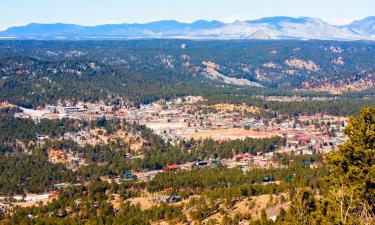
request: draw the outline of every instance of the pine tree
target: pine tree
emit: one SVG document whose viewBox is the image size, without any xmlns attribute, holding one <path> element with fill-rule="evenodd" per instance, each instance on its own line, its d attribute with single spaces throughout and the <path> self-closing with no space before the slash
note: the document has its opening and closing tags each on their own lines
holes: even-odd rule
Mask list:
<svg viewBox="0 0 375 225">
<path fill-rule="evenodd" d="M 374 224 L 375 214 L 375 107 L 369 107 L 362 110 L 359 116 L 350 118 L 348 126 L 345 130 L 348 140 L 344 144 L 340 146 L 338 151 L 331 154 L 326 160 L 331 168 L 329 179 L 329 183 L 331 190 L 328 196 L 330 203 L 334 205 L 333 209 L 337 211 L 338 220 L 343 224 Z"/>
</svg>

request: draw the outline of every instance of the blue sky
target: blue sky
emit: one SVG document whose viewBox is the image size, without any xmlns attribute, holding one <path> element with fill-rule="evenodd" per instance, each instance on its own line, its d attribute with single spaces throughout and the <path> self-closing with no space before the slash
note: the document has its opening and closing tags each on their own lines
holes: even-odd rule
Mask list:
<svg viewBox="0 0 375 225">
<path fill-rule="evenodd" d="M 129 23 L 138 22 L 143 23 L 157 20 L 170 19 L 175 19 L 179 21 L 188 22 L 200 19 L 205 19 L 210 20 L 215 19 L 227 22 L 231 22 L 235 20 L 255 19 L 270 16 L 294 16 L 292 17 L 304 16 L 320 18 L 333 24 L 343 24 L 369 16 L 375 16 L 375 0 L 0 0 L 0 30 L 4 30 L 8 27 L 18 25 L 24 25 L 32 22 L 45 23 L 53 23 L 57 22 L 68 23 L 72 23 L 84 25 L 93 25 L 109 23 Z"/>
</svg>

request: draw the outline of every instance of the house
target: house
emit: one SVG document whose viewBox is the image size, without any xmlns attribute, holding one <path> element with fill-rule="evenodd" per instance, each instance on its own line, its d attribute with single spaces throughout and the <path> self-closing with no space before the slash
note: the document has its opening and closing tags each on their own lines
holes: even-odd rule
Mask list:
<svg viewBox="0 0 375 225">
<path fill-rule="evenodd" d="M 170 201 L 169 199 L 170 203 L 174 203 L 178 202 L 182 200 L 181 196 L 180 196 L 174 195 L 176 196 L 171 196 Z"/>
<path fill-rule="evenodd" d="M 137 178 L 138 177 L 134 174 L 128 172 L 124 174 L 123 177 L 125 180 L 136 180 Z"/>
<path fill-rule="evenodd" d="M 46 135 L 40 134 L 36 134 L 37 141 L 38 140 L 43 140 L 48 139 L 48 136 Z"/>
<path fill-rule="evenodd" d="M 298 137 L 297 140 L 298 142 L 305 143 L 309 143 L 311 140 L 311 138 L 307 136 L 300 136 L 302 137 Z"/>
<path fill-rule="evenodd" d="M 160 197 L 160 200 L 165 203 L 174 203 L 178 202 L 182 200 L 181 196 L 176 195 L 172 196 L 165 195 L 165 196 Z"/>
<path fill-rule="evenodd" d="M 175 171 L 179 169 L 179 166 L 176 164 L 171 164 L 173 165 L 168 165 L 166 166 L 166 170 L 171 171 Z"/>
<path fill-rule="evenodd" d="M 58 196 L 58 191 L 54 190 L 55 191 L 51 191 L 49 194 L 49 196 L 53 197 Z"/>
<path fill-rule="evenodd" d="M 74 106 L 69 106 L 67 107 L 63 107 L 63 110 L 68 113 L 72 113 L 83 112 L 85 112 L 89 110 L 85 108 L 81 108 Z"/>
<path fill-rule="evenodd" d="M 303 163 L 305 167 L 309 167 L 311 163 L 311 161 L 309 160 L 303 160 Z"/>
<path fill-rule="evenodd" d="M 263 182 L 266 183 L 273 181 L 272 180 L 270 176 L 264 176 L 263 178 Z"/>
<path fill-rule="evenodd" d="M 256 124 L 253 122 L 246 122 L 244 125 L 244 129 L 246 130 L 250 130 L 253 126 L 254 128 Z"/>
<path fill-rule="evenodd" d="M 252 155 L 248 153 L 241 153 L 236 155 L 235 154 L 234 158 L 236 161 L 240 161 L 245 160 L 243 161 L 250 160 L 252 157 Z"/>
<path fill-rule="evenodd" d="M 66 183 L 56 183 L 58 184 L 53 184 L 54 189 L 61 189 L 69 185 Z"/>
<path fill-rule="evenodd" d="M 63 110 L 67 112 L 76 112 L 80 109 L 78 107 L 72 106 L 66 106 L 68 107 L 63 107 Z"/>
<path fill-rule="evenodd" d="M 217 166 L 220 162 L 220 160 L 218 159 L 212 159 L 211 162 L 211 166 Z"/>
<path fill-rule="evenodd" d="M 208 165 L 208 162 L 206 161 L 197 161 L 197 163 L 196 161 L 194 165 L 197 167 L 204 167 Z"/>
</svg>

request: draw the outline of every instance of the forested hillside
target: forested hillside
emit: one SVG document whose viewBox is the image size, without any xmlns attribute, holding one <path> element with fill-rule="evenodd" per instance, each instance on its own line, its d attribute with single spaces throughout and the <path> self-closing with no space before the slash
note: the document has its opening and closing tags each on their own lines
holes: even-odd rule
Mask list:
<svg viewBox="0 0 375 225">
<path fill-rule="evenodd" d="M 335 114 L 339 113 L 342 105 L 351 106 L 341 112 L 349 114 L 366 105 L 373 105 L 374 70 L 375 50 L 373 43 L 361 42 L 300 41 L 197 41 L 175 40 L 134 40 L 125 41 L 0 41 L 0 84 L 1 90 L 0 101 L 8 101 L 26 107 L 35 107 L 47 104 L 54 104 L 60 100 L 87 101 L 95 101 L 120 97 L 136 104 L 146 104 L 161 98 L 169 99 L 175 97 L 187 95 L 201 95 L 213 101 L 243 102 L 280 110 L 291 108 L 289 103 L 266 102 L 256 97 L 274 95 L 291 96 L 295 95 L 308 96 L 330 96 L 335 100 L 328 103 L 307 103 L 309 107 L 292 103 L 297 112 L 314 113 L 320 110 Z M 370 97 L 363 101 L 362 97 Z"/>
<path fill-rule="evenodd" d="M 177 40 L 135 40 L 131 41 L 78 41 L 74 42 L 42 41 L 0 41 L 0 54 L 2 58 L 20 56 L 37 58 L 42 61 L 63 61 L 59 64 L 64 65 L 64 60 L 87 61 L 94 63 L 101 63 L 143 74 L 150 79 L 157 78 L 161 76 L 179 80 L 191 80 L 191 77 L 207 78 L 207 67 L 211 67 L 221 74 L 229 77 L 244 78 L 258 83 L 266 87 L 295 88 L 319 87 L 325 84 L 344 85 L 346 81 L 352 82 L 366 79 L 373 80 L 375 46 L 370 42 L 344 42 L 322 41 L 199 41 Z M 9 73 L 9 68 L 2 66 L 3 77 Z"/>
</svg>

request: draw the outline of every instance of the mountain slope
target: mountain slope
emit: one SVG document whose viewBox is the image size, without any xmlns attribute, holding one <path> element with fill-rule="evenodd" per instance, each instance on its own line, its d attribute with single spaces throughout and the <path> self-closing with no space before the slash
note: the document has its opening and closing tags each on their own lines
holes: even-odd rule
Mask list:
<svg viewBox="0 0 375 225">
<path fill-rule="evenodd" d="M 338 40 L 375 40 L 375 17 L 370 17 L 360 21 L 356 21 L 346 26 L 335 26 L 327 23 L 319 19 L 306 17 L 295 18 L 289 17 L 268 17 L 263 19 L 244 21 L 237 21 L 233 23 L 223 23 L 219 21 L 211 21 L 201 20 L 191 23 L 183 23 L 173 20 L 157 21 L 144 24 L 109 24 L 94 26 L 83 26 L 71 24 L 42 24 L 34 23 L 24 26 L 12 27 L 0 33 L 0 37 L 25 39 L 30 38 L 50 39 L 59 38 L 71 39 L 78 38 L 178 38 L 201 39 L 303 39 Z"/>
<path fill-rule="evenodd" d="M 159 90 L 158 84 L 175 84 L 180 82 L 191 83 L 213 83 L 227 86 L 232 84 L 244 88 L 252 86 L 282 89 L 297 89 L 340 92 L 351 90 L 367 90 L 375 87 L 375 45 L 371 42 L 304 41 L 296 41 L 292 40 L 278 41 L 269 40 L 265 41 L 217 40 L 138 40 L 116 41 L 34 41 L 0 41 L 0 83 L 5 82 L 11 90 L 14 84 L 11 78 L 15 74 L 19 79 L 39 78 L 35 80 L 47 82 L 43 76 L 50 73 L 53 78 L 58 70 L 68 78 L 74 77 L 81 78 L 84 72 L 96 74 L 100 72 L 109 79 L 113 76 L 114 89 L 122 88 L 125 81 L 131 79 L 131 83 L 125 83 L 125 87 L 131 84 L 132 88 L 141 83 L 147 83 Z M 40 65 L 36 66 L 34 61 L 27 60 L 23 58 L 19 60 L 7 60 L 15 56 L 30 57 L 41 60 Z M 120 70 L 119 74 L 126 74 L 119 81 L 114 69 Z M 87 63 L 70 65 L 65 62 L 79 62 L 86 59 Z M 64 62 L 58 65 L 51 63 L 51 67 L 42 65 L 48 62 Z M 128 70 L 135 74 L 142 74 L 133 77 L 126 75 Z M 105 79 L 106 84 L 110 81 Z"/>
<path fill-rule="evenodd" d="M 301 40 L 308 39 L 331 40 L 375 40 L 375 17 L 369 17 L 344 26 L 337 26 L 329 24 L 320 19 L 315 18 L 303 17 L 295 18 L 278 16 L 280 17 L 270 17 L 246 21 L 236 21 L 232 23 L 223 23 L 219 21 L 213 21 L 199 20 L 192 23 L 184 23 L 173 20 L 168 20 L 152 22 L 143 24 L 109 24 L 94 26 L 83 26 L 72 24 L 42 24 L 34 23 L 24 26 L 12 27 L 4 31 L 0 32 L 0 37 L 5 38 L 17 38 L 21 39 L 34 38 L 46 39 L 63 38 L 67 39 L 82 38 L 170 38 L 207 39 L 296 39 Z"/>
<path fill-rule="evenodd" d="M 140 37 L 149 37 L 164 36 L 179 35 L 198 30 L 207 29 L 214 29 L 223 26 L 223 23 L 216 21 L 208 21 L 200 20 L 193 23 L 182 23 L 172 20 L 168 20 L 164 21 L 160 21 L 143 24 L 110 24 L 94 26 L 84 26 L 69 24 L 63 24 L 59 23 L 55 24 L 40 24 L 34 23 L 24 26 L 10 28 L 0 33 L 0 37 L 18 37 L 22 38 L 29 37 L 46 37 L 50 38 L 57 37 L 100 37 L 104 38 L 109 37 L 121 37 L 125 38 Z"/>
<path fill-rule="evenodd" d="M 347 28 L 356 33 L 364 35 L 375 35 L 375 17 L 368 17 L 362 20 L 356 21 L 346 26 Z"/>
<path fill-rule="evenodd" d="M 342 27 L 331 25 L 319 19 L 303 17 L 301 18 L 279 17 L 271 17 L 257 20 L 241 22 L 242 21 L 237 21 L 219 28 L 215 29 L 200 31 L 194 34 L 195 37 L 204 36 L 214 37 L 228 39 L 232 38 L 253 39 L 310 39 L 333 40 L 356 40 L 371 39 L 371 37 L 353 32 L 353 31 L 346 27 Z"/>
</svg>

